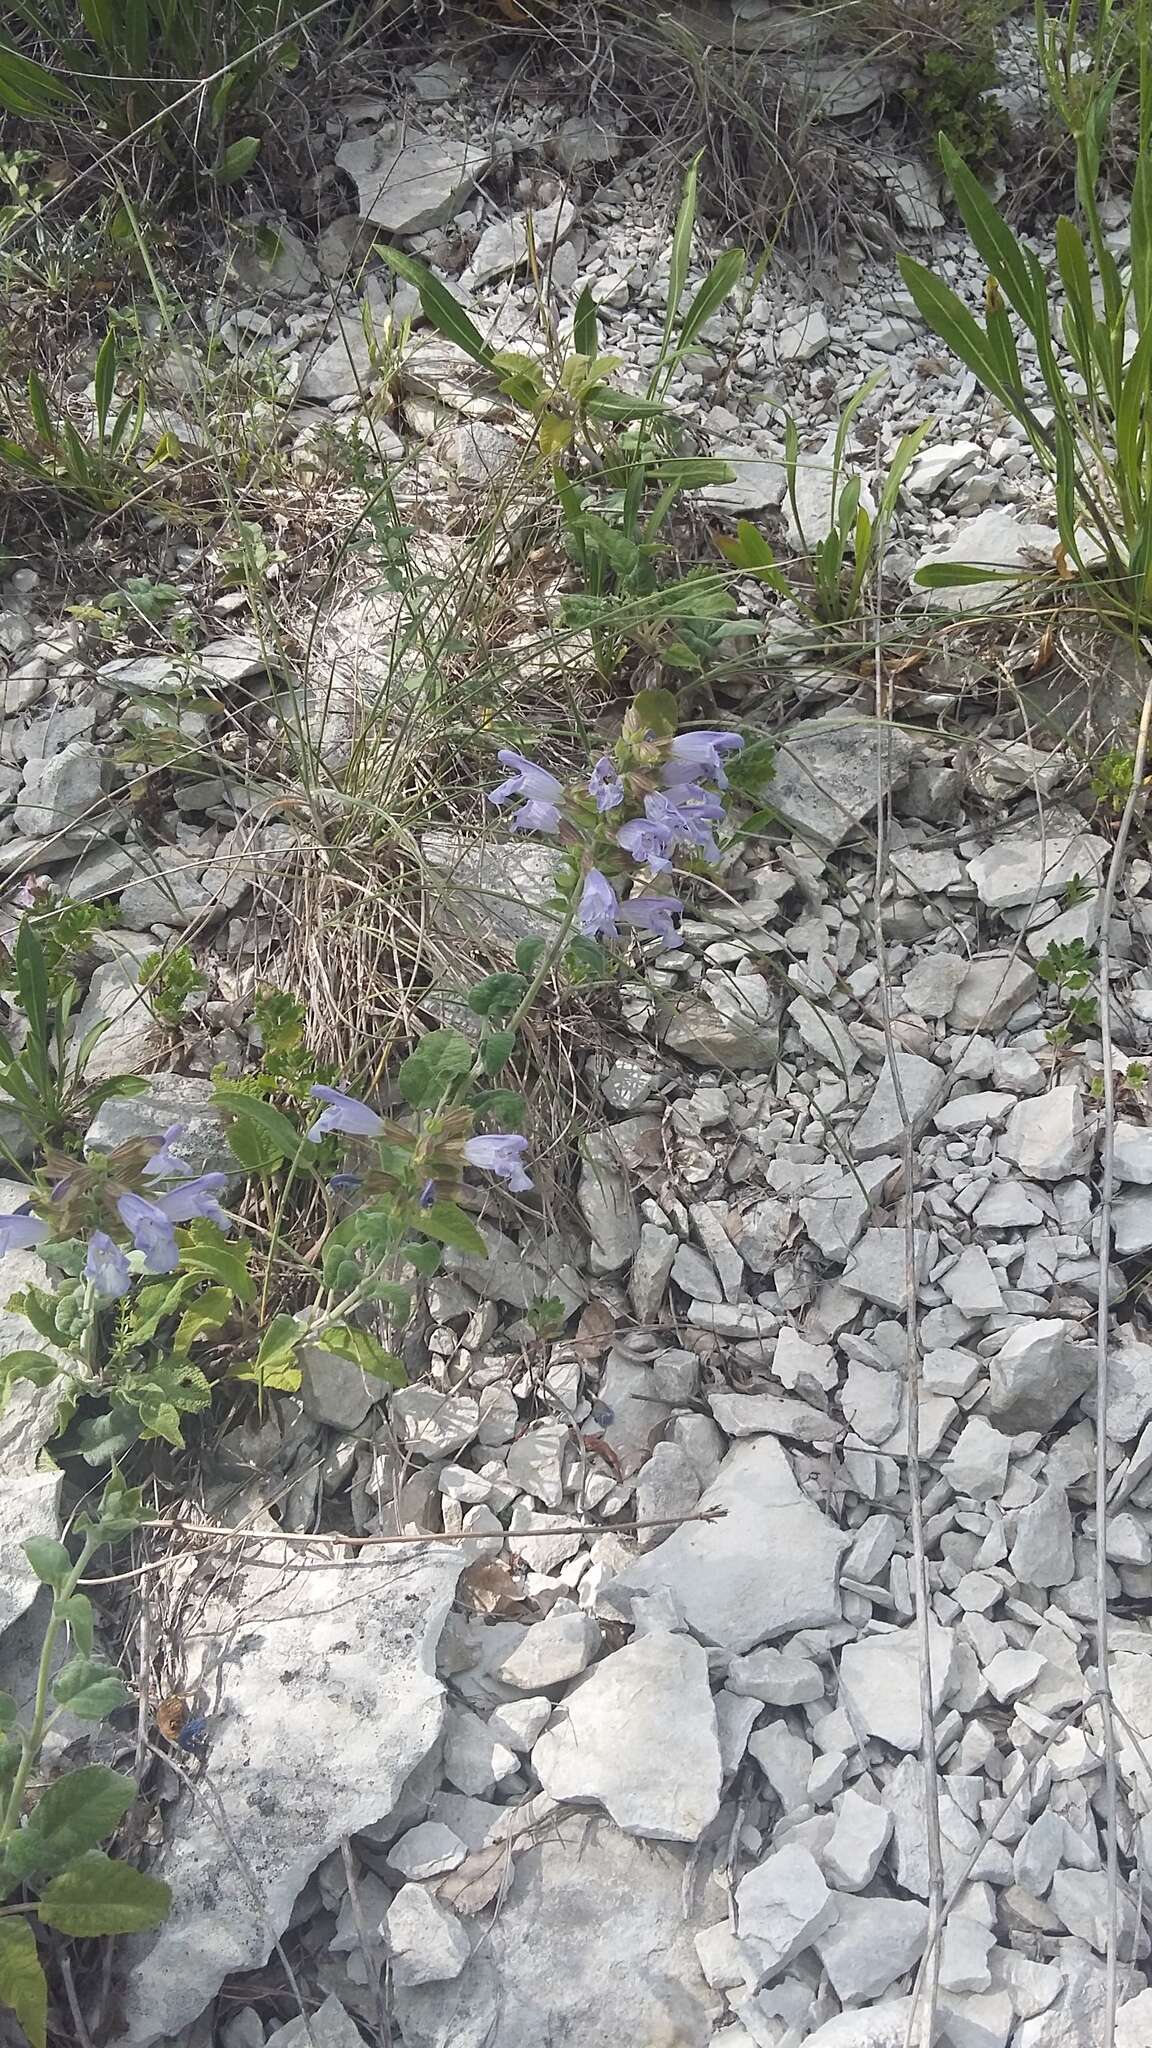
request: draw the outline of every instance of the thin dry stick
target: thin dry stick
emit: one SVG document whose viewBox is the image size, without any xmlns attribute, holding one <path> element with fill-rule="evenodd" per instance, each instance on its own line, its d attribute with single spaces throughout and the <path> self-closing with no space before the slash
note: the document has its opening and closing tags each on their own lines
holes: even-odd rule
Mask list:
<svg viewBox="0 0 1152 2048">
<path fill-rule="evenodd" d="M 70 1957 L 66 1954 L 61 1957 L 60 1965 L 68 2003 L 80 2048 L 95 2048 L 77 1997 L 72 1966 Z"/>
<path fill-rule="evenodd" d="M 877 821 L 873 900 L 881 1011 L 887 1061 L 900 1120 L 903 1178 L 902 1215 L 906 1302 L 906 1440 L 921 1719 L 921 1757 L 924 1776 L 928 1874 L 928 1922 L 929 1966 L 926 2002 L 922 2011 L 920 2033 L 922 2048 L 931 2048 L 937 2011 L 940 1947 L 936 1931 L 942 1926 L 944 1895 L 937 1748 L 933 1701 L 929 1593 L 924 1532 L 923 1495 L 919 1451 L 920 1352 L 917 1312 L 917 1269 L 914 1210 L 914 1134 L 900 1078 L 892 1016 L 890 974 L 883 924 L 883 889 L 886 876 L 891 745 L 891 714 L 885 700 L 880 622 L 881 583 L 878 571 L 876 589 L 874 663 L 877 795 Z M 917 2018 L 915 2001 L 909 2011 L 906 2043 L 909 2048 Z"/>
<path fill-rule="evenodd" d="M 1111 1251 L 1111 1217 L 1114 1182 L 1115 1099 L 1110 982 L 1110 924 L 1136 806 L 1141 801 L 1152 716 L 1152 679 L 1146 689 L 1134 755 L 1132 779 L 1106 876 L 1101 905 L 1099 1017 L 1103 1068 L 1103 1132 L 1097 1308 L 1096 1442 L 1096 1626 L 1099 1694 L 1104 1745 L 1106 1808 L 1106 1862 L 1109 1905 L 1106 1956 L 1106 2001 L 1101 2048 L 1114 2048 L 1118 1981 L 1118 1874 L 1116 1738 L 1109 1663 L 1108 1563 L 1106 1549 L 1109 1485 L 1106 1420 L 1108 1389 L 1109 1318 L 1109 1282 Z"/>
</svg>

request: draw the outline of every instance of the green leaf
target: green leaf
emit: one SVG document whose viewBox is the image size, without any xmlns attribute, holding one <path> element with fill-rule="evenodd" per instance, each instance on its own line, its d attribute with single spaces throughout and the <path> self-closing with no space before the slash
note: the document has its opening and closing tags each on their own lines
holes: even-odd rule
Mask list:
<svg viewBox="0 0 1152 2048">
<path fill-rule="evenodd" d="M 55 1361 L 45 1353 L 28 1350 L 20 1350 L 5 1355 L 0 1361 L 0 1386 L 6 1386 L 8 1382 L 20 1379 L 28 1379 L 35 1385 L 41 1387 L 49 1385 L 64 1369 L 59 1361 Z M 24 1305 L 15 1301 L 9 1306 Z M 45 1334 L 56 1335 L 54 1331 Z"/>
<path fill-rule="evenodd" d="M 495 353 L 484 340 L 479 330 L 446 286 L 419 260 L 389 243 L 376 243 L 374 252 L 418 291 L 425 319 L 443 335 L 462 349 L 474 360 L 496 374 Z"/>
<path fill-rule="evenodd" d="M 176 1311 L 193 1284 L 193 1276 L 189 1273 L 181 1273 L 173 1279 L 167 1278 L 142 1288 L 136 1298 L 131 1315 L 123 1331 L 123 1345 L 125 1349 L 136 1349 L 152 1340 L 166 1317 Z"/>
<path fill-rule="evenodd" d="M 635 693 L 625 717 L 625 731 L 627 736 L 649 734 L 658 739 L 670 738 L 675 735 L 679 719 L 678 700 L 673 692 L 659 689 L 645 689 Z"/>
<path fill-rule="evenodd" d="M 77 1424 L 72 1438 L 79 1454 L 90 1464 L 98 1468 L 123 1457 L 140 1438 L 139 1418 L 122 1403 L 113 1402 L 107 1410 L 85 1418 Z"/>
<path fill-rule="evenodd" d="M 946 135 L 941 134 L 938 140 L 940 157 L 971 239 L 989 271 L 998 281 L 1017 312 L 1034 332 L 1037 310 L 1033 280 L 1024 250 Z"/>
<path fill-rule="evenodd" d="M 94 393 L 96 421 L 101 442 L 105 439 L 108 416 L 115 393 L 115 378 L 118 365 L 118 346 L 115 330 L 110 326 L 97 354 L 94 370 Z"/>
<path fill-rule="evenodd" d="M 19 1709 L 18 1703 L 10 1693 L 0 1692 L 0 1731 L 6 1731 L 12 1728 L 18 1719 Z"/>
<path fill-rule="evenodd" d="M 916 571 L 913 579 L 917 586 L 925 588 L 948 588 L 1000 582 L 1018 583 L 1022 575 L 1020 569 L 999 569 L 968 564 L 939 562 L 921 565 Z"/>
<path fill-rule="evenodd" d="M 669 262 L 669 276 L 661 350 L 662 359 L 667 353 L 681 300 L 686 287 L 696 216 L 699 156 L 690 165 L 685 176 L 681 200 L 671 244 Z"/>
<path fill-rule="evenodd" d="M 101 1720 L 128 1702 L 130 1695 L 118 1674 L 102 1660 L 78 1654 L 63 1665 L 54 1679 L 52 1689 L 56 1701 L 80 1719 Z"/>
<path fill-rule="evenodd" d="M 487 1259 L 489 1255 L 488 1247 L 476 1226 L 459 1205 L 442 1199 L 420 1213 L 420 1228 L 439 1243 L 473 1257 Z"/>
<path fill-rule="evenodd" d="M 487 1034 L 482 1040 L 479 1048 L 481 1069 L 486 1078 L 495 1078 L 507 1063 L 515 1050 L 517 1035 L 514 1030 L 502 1030 Z"/>
<path fill-rule="evenodd" d="M 24 1828 L 8 1840 L 5 1856 L 5 1870 L 17 1880 L 49 1877 L 62 1870 L 113 1832 L 133 1803 L 137 1792 L 133 1780 L 100 1764 L 65 1773 L 47 1787 Z"/>
<path fill-rule="evenodd" d="M 540 938 L 526 938 L 519 941 L 515 950 L 515 959 L 516 967 L 523 976 L 530 977 L 534 974 L 547 948 L 547 941 Z"/>
<path fill-rule="evenodd" d="M 42 1924 L 74 1937 L 143 1932 L 161 1924 L 171 1905 L 170 1888 L 165 1884 L 95 1850 L 52 1881 L 42 1894 L 36 1909 Z"/>
<path fill-rule="evenodd" d="M 205 1229 L 213 1229 L 216 1242 L 211 1241 L 197 1228 L 194 1240 L 181 1247 L 181 1264 L 188 1276 L 207 1276 L 219 1281 L 242 1305 L 249 1305 L 253 1298 L 254 1288 L 247 1264 L 249 1246 L 228 1244 L 212 1226 L 208 1225 Z"/>
<path fill-rule="evenodd" d="M 251 1172 L 274 1172 L 286 1160 L 301 1154 L 306 1141 L 290 1119 L 268 1102 L 238 1087 L 222 1083 L 215 1088 L 213 1103 L 225 1113 L 230 1145 L 240 1164 Z"/>
<path fill-rule="evenodd" d="M 501 1022 L 513 1013 L 525 992 L 528 983 L 521 973 L 497 972 L 486 977 L 472 988 L 467 998 L 469 1008 L 476 1014 L 495 1023 Z"/>
<path fill-rule="evenodd" d="M 252 168 L 261 147 L 260 138 L 250 135 L 237 139 L 225 149 L 213 174 L 213 180 L 217 185 L 226 186 L 246 175 Z"/>
<path fill-rule="evenodd" d="M 255 1360 L 232 1369 L 231 1377 L 244 1381 L 252 1381 L 263 1389 L 287 1392 L 296 1392 L 300 1384 L 300 1369 L 294 1362 L 297 1349 L 305 1334 L 296 1318 L 285 1312 L 274 1316 L 265 1331 Z"/>
<path fill-rule="evenodd" d="M 407 1373 L 402 1360 L 384 1347 L 373 1334 L 356 1326 L 336 1326 L 325 1331 L 320 1341 L 323 1348 L 349 1359 L 361 1368 L 364 1373 L 398 1387 L 407 1385 Z M 405 1255 L 409 1256 L 409 1248 L 405 1246 Z"/>
<path fill-rule="evenodd" d="M 705 324 L 732 294 L 743 274 L 746 259 L 743 249 L 736 247 L 722 253 L 700 286 L 681 321 L 677 336 L 677 353 L 689 348 Z"/>
<path fill-rule="evenodd" d="M 44 1536 L 35 1536 L 26 1540 L 23 1545 L 24 1553 L 36 1576 L 41 1582 L 58 1590 L 72 1571 L 72 1560 L 68 1551 L 62 1543 Z"/>
<path fill-rule="evenodd" d="M 173 1339 L 173 1351 L 178 1355 L 186 1353 L 192 1344 L 203 1336 L 218 1330 L 234 1312 L 234 1296 L 230 1290 L 222 1286 L 208 1287 L 191 1304 L 182 1315 Z"/>
<path fill-rule="evenodd" d="M 983 329 L 958 296 L 923 266 L 901 253 L 897 259 L 902 278 L 921 316 L 1010 412 L 1018 411 L 1018 394 L 1009 391 L 1002 381 L 997 358 L 989 348 Z"/>
<path fill-rule="evenodd" d="M 677 457 L 656 460 L 647 465 L 647 474 L 651 480 L 671 485 L 680 490 L 701 488 L 707 485 L 729 483 L 735 481 L 735 473 L 730 464 L 718 458 L 704 457 Z"/>
<path fill-rule="evenodd" d="M 470 1071 L 473 1059 L 473 1049 L 461 1034 L 447 1030 L 437 1030 L 427 1034 L 416 1049 L 401 1065 L 397 1078 L 400 1091 L 412 1108 L 432 1110 L 438 1107 L 457 1081 Z"/>
<path fill-rule="evenodd" d="M 739 792 L 755 800 L 761 800 L 775 776 L 776 749 L 773 742 L 762 739 L 745 746 L 741 753 L 730 760 L 728 766 L 729 781 Z"/>
<path fill-rule="evenodd" d="M 12 1917 L 0 1919 L 0 2002 L 14 2013 L 32 2048 L 46 2048 L 47 1983 L 39 1960 L 35 1933 L 26 1918 Z M 3 72 L 0 66 L 0 104 L 4 101 Z"/>
<path fill-rule="evenodd" d="M 430 1242 L 422 1240 L 417 1242 L 407 1241 L 400 1247 L 403 1258 L 425 1277 L 431 1277 L 438 1271 L 441 1263 L 441 1255 L 438 1246 Z"/>
<path fill-rule="evenodd" d="M 589 359 L 596 358 L 599 346 L 598 313 L 596 303 L 589 288 L 585 286 L 580 291 L 573 312 L 573 346 L 577 354 Z"/>
<path fill-rule="evenodd" d="M 87 1656 L 91 1655 L 93 1643 L 93 1610 L 91 1601 L 84 1593 L 76 1592 L 64 1600 L 58 1601 L 55 1610 L 58 1617 L 66 1622 L 79 1651 Z"/>
</svg>

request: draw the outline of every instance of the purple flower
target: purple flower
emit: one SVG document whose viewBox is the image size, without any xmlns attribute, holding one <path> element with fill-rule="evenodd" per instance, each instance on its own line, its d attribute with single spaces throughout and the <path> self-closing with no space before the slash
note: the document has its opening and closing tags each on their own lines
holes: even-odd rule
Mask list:
<svg viewBox="0 0 1152 2048">
<path fill-rule="evenodd" d="M 176 1269 L 179 1257 L 171 1220 L 161 1206 L 131 1192 L 126 1192 L 118 1198 L 117 1209 L 123 1223 L 132 1234 L 135 1248 L 143 1254 L 145 1269 L 152 1273 L 166 1273 Z"/>
<path fill-rule="evenodd" d="M 118 1299 L 128 1291 L 131 1283 L 131 1271 L 126 1253 L 104 1232 L 96 1229 L 90 1238 L 85 1263 L 85 1276 L 97 1294 L 108 1300 Z"/>
<path fill-rule="evenodd" d="M 228 1176 L 222 1172 L 209 1172 L 192 1178 L 160 1198 L 160 1207 L 170 1223 L 185 1223 L 197 1218 L 210 1221 L 227 1235 L 231 1229 L 231 1222 L 217 1200 L 217 1195 L 227 1184 Z"/>
<path fill-rule="evenodd" d="M 598 869 L 591 869 L 586 877 L 577 914 L 578 930 L 586 937 L 592 939 L 607 937 L 614 939 L 618 937 L 616 922 L 620 907 L 615 891 L 605 876 Z"/>
<path fill-rule="evenodd" d="M 671 787 L 686 782 L 695 782 L 704 776 L 710 776 L 721 790 L 727 788 L 728 783 L 723 764 L 724 755 L 738 753 L 744 746 L 743 738 L 736 734 L 712 731 L 682 733 L 673 739 L 669 757 L 663 768 L 664 786 Z"/>
<path fill-rule="evenodd" d="M 308 1140 L 318 1141 L 331 1131 L 354 1137 L 368 1138 L 379 1135 L 384 1127 L 383 1121 L 367 1104 L 336 1088 L 323 1084 L 315 1084 L 310 1091 L 311 1096 L 327 1105 L 306 1133 Z"/>
<path fill-rule="evenodd" d="M 508 1134 L 493 1134 L 467 1139 L 464 1148 L 464 1156 L 467 1163 L 488 1171 L 507 1181 L 511 1192 L 528 1192 L 534 1185 L 524 1169 L 523 1161 L 528 1142 L 523 1136 Z"/>
<path fill-rule="evenodd" d="M 554 807 L 563 795 L 563 786 L 556 778 L 513 749 L 501 749 L 497 757 L 501 765 L 513 771 L 503 783 L 489 793 L 489 801 L 499 807 L 512 798 L 518 796 Z"/>
<path fill-rule="evenodd" d="M 0 1218 L 0 1254 L 30 1248 L 47 1238 L 50 1234 L 49 1225 L 26 1210 Z"/>
<path fill-rule="evenodd" d="M 189 1176 L 194 1170 L 170 1148 L 174 1141 L 185 1133 L 187 1125 L 179 1122 L 167 1127 L 158 1147 L 143 1170 L 148 1178 Z"/>
<path fill-rule="evenodd" d="M 560 814 L 555 804 L 541 799 L 530 798 L 514 815 L 509 823 L 514 831 L 537 831 L 548 834 L 558 833 L 560 825 Z"/>
<path fill-rule="evenodd" d="M 617 843 L 639 864 L 648 866 L 657 872 L 667 870 L 671 864 L 671 855 L 675 842 L 674 834 L 646 818 L 637 818 L 624 825 L 616 834 Z"/>
<path fill-rule="evenodd" d="M 678 936 L 671 922 L 672 918 L 680 914 L 682 907 L 680 900 L 673 896 L 645 895 L 631 900 L 620 906 L 619 915 L 621 921 L 637 930 L 658 936 L 666 949 L 678 944 Z"/>
<path fill-rule="evenodd" d="M 434 1180 L 430 1179 L 425 1182 L 419 1197 L 419 1207 L 423 1210 L 431 1208 L 436 1200 L 436 1184 Z"/>
<path fill-rule="evenodd" d="M 687 783 L 677 787 L 674 793 L 654 793 L 645 799 L 646 814 L 652 824 L 671 836 L 673 844 L 685 844 L 700 849 L 711 862 L 719 859 L 719 851 L 713 838 L 712 825 L 724 819 L 723 805 L 695 783 Z"/>
<path fill-rule="evenodd" d="M 595 798 L 597 811 L 604 814 L 618 807 L 625 796 L 624 784 L 618 773 L 613 758 L 606 754 L 599 759 L 594 767 L 587 786 L 589 793 Z"/>
</svg>

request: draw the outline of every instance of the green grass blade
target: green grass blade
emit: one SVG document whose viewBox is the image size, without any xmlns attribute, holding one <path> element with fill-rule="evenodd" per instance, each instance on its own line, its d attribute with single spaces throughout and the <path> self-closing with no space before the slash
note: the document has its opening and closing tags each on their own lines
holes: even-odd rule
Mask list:
<svg viewBox="0 0 1152 2048">
<path fill-rule="evenodd" d="M 971 239 L 989 271 L 997 277 L 1006 296 L 1031 328 L 1038 314 L 1034 285 L 1024 250 L 945 134 L 937 138 L 940 157 Z"/>
<path fill-rule="evenodd" d="M 495 353 L 455 297 L 427 266 L 414 257 L 389 244 L 377 243 L 373 251 L 417 290 L 425 318 L 446 338 L 464 350 L 474 360 L 495 374 Z"/>
<path fill-rule="evenodd" d="M 599 324 L 597 307 L 589 289 L 586 285 L 581 290 L 573 312 L 573 344 L 576 353 L 593 360 L 599 352 Z"/>
<path fill-rule="evenodd" d="M 115 378 L 118 365 L 118 347 L 114 329 L 109 327 L 96 358 L 94 377 L 96 419 L 100 444 L 106 442 L 107 424 L 115 392 Z"/>
<path fill-rule="evenodd" d="M 662 359 L 670 347 L 678 309 L 686 287 L 696 218 L 699 157 L 689 167 L 685 179 L 670 251 L 669 276 L 661 350 Z"/>
<path fill-rule="evenodd" d="M 734 248 L 721 255 L 699 288 L 681 322 L 677 336 L 677 352 L 689 348 L 707 321 L 724 304 L 738 284 L 745 268 L 745 254 L 740 248 Z"/>
</svg>

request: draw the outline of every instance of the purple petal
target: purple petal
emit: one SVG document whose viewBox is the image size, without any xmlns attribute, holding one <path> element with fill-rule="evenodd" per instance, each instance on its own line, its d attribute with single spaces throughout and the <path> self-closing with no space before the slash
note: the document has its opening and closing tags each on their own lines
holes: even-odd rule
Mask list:
<svg viewBox="0 0 1152 2048">
<path fill-rule="evenodd" d="M 354 1137 L 370 1138 L 379 1135 L 384 1128 L 383 1119 L 365 1103 L 336 1088 L 323 1084 L 316 1084 L 310 1090 L 311 1096 L 326 1105 L 306 1134 L 308 1140 L 317 1141 L 331 1131 Z"/>
<path fill-rule="evenodd" d="M 596 939 L 605 936 L 615 939 L 618 935 L 616 921 L 620 906 L 614 889 L 605 876 L 597 869 L 591 869 L 586 877 L 577 914 L 578 929 L 585 937 Z"/>
<path fill-rule="evenodd" d="M 465 1142 L 464 1156 L 467 1163 L 492 1173 L 507 1181 L 512 1192 L 528 1192 L 534 1185 L 524 1169 L 523 1161 L 527 1148 L 527 1139 L 516 1134 L 492 1134 L 471 1138 Z"/>
<path fill-rule="evenodd" d="M 0 1253 L 31 1248 L 49 1237 L 51 1229 L 47 1223 L 26 1211 L 0 1217 Z"/>
<path fill-rule="evenodd" d="M 96 1230 L 90 1238 L 85 1263 L 85 1275 L 97 1294 L 108 1300 L 118 1299 L 128 1292 L 131 1282 L 131 1270 L 126 1253 L 104 1231 Z"/>
</svg>

